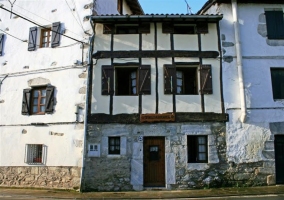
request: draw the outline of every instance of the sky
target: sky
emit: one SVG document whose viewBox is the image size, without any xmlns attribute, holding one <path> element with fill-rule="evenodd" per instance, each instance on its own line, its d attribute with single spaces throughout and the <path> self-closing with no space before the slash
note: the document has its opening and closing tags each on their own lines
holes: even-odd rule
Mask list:
<svg viewBox="0 0 284 200">
<path fill-rule="evenodd" d="M 187 2 L 191 8 L 191 9 L 192 14 L 194 14 L 204 5 L 207 0 L 140 0 L 139 1 L 146 15 L 147 14 L 184 14 L 188 14 L 186 1 L 188 1 Z"/>
</svg>

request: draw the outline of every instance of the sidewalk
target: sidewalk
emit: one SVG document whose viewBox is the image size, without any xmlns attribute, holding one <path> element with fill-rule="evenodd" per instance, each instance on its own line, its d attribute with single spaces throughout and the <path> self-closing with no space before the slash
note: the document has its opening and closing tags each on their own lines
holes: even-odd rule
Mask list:
<svg viewBox="0 0 284 200">
<path fill-rule="evenodd" d="M 221 188 L 207 189 L 195 190 L 161 191 L 154 191 L 128 192 L 98 192 L 80 193 L 73 191 L 58 190 L 34 189 L 26 189 L 10 188 L 0 187 L 0 197 L 11 196 L 19 197 L 20 196 L 30 196 L 39 198 L 66 199 L 74 198 L 85 199 L 119 199 L 162 199 L 185 198 L 213 197 L 235 196 L 252 195 L 284 194 L 284 184 L 279 186 L 269 186 L 257 187 L 235 188 Z"/>
</svg>

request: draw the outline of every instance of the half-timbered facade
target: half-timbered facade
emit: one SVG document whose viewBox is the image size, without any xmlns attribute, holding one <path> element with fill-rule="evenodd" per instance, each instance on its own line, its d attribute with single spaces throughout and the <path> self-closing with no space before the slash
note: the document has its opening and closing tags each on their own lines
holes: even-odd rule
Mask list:
<svg viewBox="0 0 284 200">
<path fill-rule="evenodd" d="M 157 187 L 171 189 L 176 189 L 198 187 L 204 187 L 208 181 L 212 184 L 222 184 L 219 178 L 212 179 L 212 173 L 222 173 L 222 164 L 225 160 L 224 153 L 226 148 L 225 133 L 225 122 L 229 119 L 224 111 L 222 84 L 222 65 L 220 54 L 219 22 L 223 15 L 138 15 L 106 16 L 94 16 L 90 19 L 96 24 L 96 35 L 94 41 L 94 47 L 92 71 L 89 86 L 89 94 L 88 132 L 86 137 L 85 168 L 82 187 L 86 190 L 142 190 L 146 188 Z"/>
<path fill-rule="evenodd" d="M 230 120 L 227 124 L 227 157 L 231 167 L 228 171 L 230 185 L 244 185 L 248 186 L 281 184 L 284 183 L 283 163 L 284 131 L 283 99 L 284 69 L 284 58 L 283 54 L 284 50 L 284 5 L 282 0 L 262 0 L 258 1 L 246 0 L 209 0 L 198 13 L 200 14 L 212 14 L 219 13 L 223 14 L 224 18 L 220 23 L 220 31 L 222 40 L 223 66 L 223 78 L 225 106 L 226 111 L 229 115 Z"/>
</svg>

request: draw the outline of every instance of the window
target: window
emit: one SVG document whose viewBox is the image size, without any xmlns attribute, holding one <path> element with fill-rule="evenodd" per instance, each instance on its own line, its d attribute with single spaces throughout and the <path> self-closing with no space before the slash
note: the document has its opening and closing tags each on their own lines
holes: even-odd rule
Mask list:
<svg viewBox="0 0 284 200">
<path fill-rule="evenodd" d="M 188 163 L 207 163 L 208 161 L 208 155 L 207 140 L 207 136 L 187 136 L 188 150 Z"/>
<path fill-rule="evenodd" d="M 108 140 L 109 144 L 109 154 L 118 154 L 119 156 L 120 152 L 120 137 L 109 137 L 109 142 Z"/>
<path fill-rule="evenodd" d="M 51 27 L 44 28 L 36 27 L 31 27 L 29 32 L 29 36 L 28 51 L 33 51 L 37 49 L 37 47 L 41 48 L 50 47 L 54 48 L 60 45 L 60 30 L 61 26 L 60 22 L 55 22 L 57 23 L 53 23 Z"/>
<path fill-rule="evenodd" d="M 46 147 L 42 144 L 26 144 L 26 155 L 25 162 L 29 164 L 44 164 L 44 160 Z"/>
<path fill-rule="evenodd" d="M 198 67 L 193 65 L 194 66 L 188 65 L 165 65 L 164 68 L 164 89 L 165 94 L 169 94 L 190 95 L 197 95 L 198 93 Z M 211 65 L 200 65 L 199 69 L 200 93 L 203 94 L 211 94 L 213 93 L 212 84 Z"/>
<path fill-rule="evenodd" d="M 284 68 L 271 68 L 271 76 L 272 84 L 273 98 L 276 99 L 284 99 Z"/>
<path fill-rule="evenodd" d="M 91 157 L 100 157 L 100 144 L 89 144 L 88 147 L 88 156 Z"/>
<path fill-rule="evenodd" d="M 167 23 L 163 23 L 162 28 L 162 32 L 165 33 L 182 34 L 191 34 L 204 33 L 208 33 L 208 24 L 206 23 L 188 24 L 179 24 Z"/>
<path fill-rule="evenodd" d="M 151 94 L 151 81 L 150 66 L 148 65 L 143 65 L 139 67 L 128 66 L 130 67 L 121 66 L 121 67 L 106 66 L 102 66 L 102 95 L 107 95 L 114 94 L 118 96 L 123 96 L 143 94 Z M 114 88 L 115 88 L 115 93 L 114 91 L 113 87 Z M 115 74 L 115 79 L 114 76 L 114 72 Z M 115 83 L 115 87 L 114 86 Z"/>
<path fill-rule="evenodd" d="M 120 24 L 116 25 L 112 24 L 104 24 L 104 28 L 103 33 L 106 34 L 137 34 L 142 33 L 146 34 L 150 33 L 150 23 L 141 23 L 139 24 Z"/>
<path fill-rule="evenodd" d="M 268 39 L 284 39 L 284 15 L 282 10 L 276 10 L 274 11 L 265 11 L 266 20 L 267 30 L 267 34 Z"/>
<path fill-rule="evenodd" d="M 41 48 L 49 47 L 50 45 L 51 33 L 51 29 L 49 28 L 47 29 L 43 29 L 41 30 L 40 45 Z"/>
<path fill-rule="evenodd" d="M 0 56 L 4 55 L 3 54 L 4 40 L 4 34 L 0 34 Z"/>
<path fill-rule="evenodd" d="M 55 87 L 50 85 L 49 86 L 43 87 L 37 87 L 30 89 L 24 89 L 23 94 L 22 109 L 22 113 L 23 115 L 27 115 L 31 114 L 33 115 L 42 114 L 46 114 L 44 113 L 50 114 L 53 112 L 54 100 L 54 91 Z"/>
</svg>

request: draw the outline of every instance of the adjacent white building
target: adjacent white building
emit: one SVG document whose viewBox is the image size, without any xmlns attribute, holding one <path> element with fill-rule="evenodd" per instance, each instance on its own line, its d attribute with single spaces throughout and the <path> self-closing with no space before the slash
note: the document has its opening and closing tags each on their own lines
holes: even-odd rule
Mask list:
<svg viewBox="0 0 284 200">
<path fill-rule="evenodd" d="M 229 121 L 227 124 L 227 157 L 228 161 L 231 165 L 231 171 L 237 174 L 231 178 L 232 184 L 258 185 L 275 184 L 275 176 L 276 178 L 276 183 L 284 183 L 283 164 L 283 156 L 284 125 L 283 87 L 284 73 L 284 25 L 283 14 L 284 6 L 283 1 L 271 0 L 272 1 L 215 0 L 213 1 L 209 0 L 198 13 L 200 14 L 223 14 L 224 18 L 220 23 L 220 31 L 222 40 L 223 68 L 223 79 L 225 107 L 226 111 L 229 115 Z"/>
</svg>

